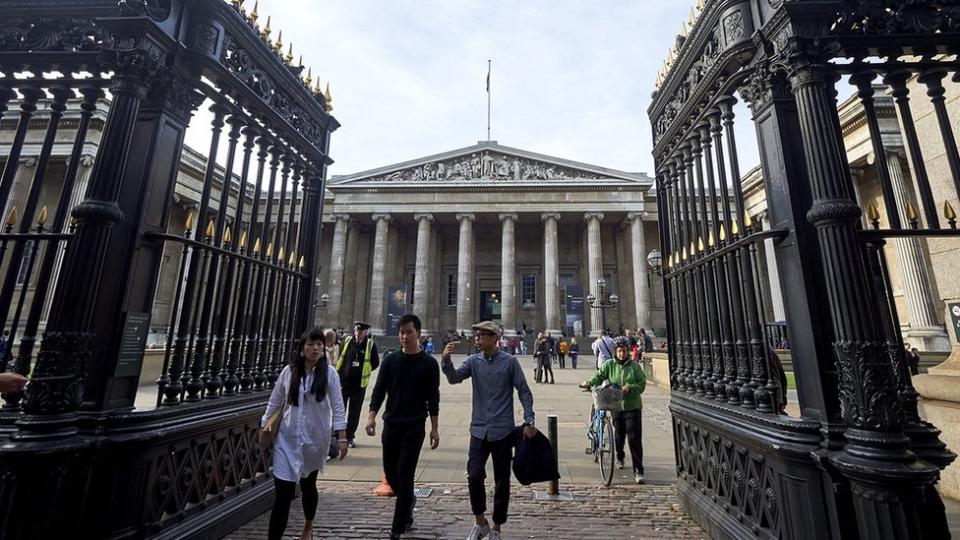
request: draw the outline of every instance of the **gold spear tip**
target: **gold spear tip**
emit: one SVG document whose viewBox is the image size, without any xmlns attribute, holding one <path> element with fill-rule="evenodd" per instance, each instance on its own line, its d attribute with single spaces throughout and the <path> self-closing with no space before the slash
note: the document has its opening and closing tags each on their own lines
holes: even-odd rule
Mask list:
<svg viewBox="0 0 960 540">
<path fill-rule="evenodd" d="M 274 45 L 275 49 L 279 52 L 282 52 L 283 43 L 282 42 L 282 28 L 278 33 L 278 37 Z"/>
<path fill-rule="evenodd" d="M 291 252 L 288 259 L 288 266 L 292 267 L 295 265 L 296 261 L 296 254 L 293 252 Z"/>
<path fill-rule="evenodd" d="M 705 246 L 702 237 L 698 237 L 698 242 L 697 244 L 698 252 L 702 253 L 705 249 Z"/>
<path fill-rule="evenodd" d="M 668 256 L 668 268 L 671 269 L 672 269 L 674 264 L 672 256 Z"/>
<path fill-rule="evenodd" d="M 955 211 L 949 201 L 945 200 L 944 205 L 944 215 L 948 221 L 955 220 L 957 216 Z"/>
<path fill-rule="evenodd" d="M 247 245 L 247 231 L 243 231 L 241 237 L 239 246 L 241 249 L 245 249 Z"/>
<path fill-rule="evenodd" d="M 261 249 L 261 242 L 260 238 L 256 238 L 254 246 L 253 251 L 255 254 L 259 254 Z"/>
<path fill-rule="evenodd" d="M 305 268 L 305 257 L 301 255 L 298 266 L 301 271 Z"/>
<path fill-rule="evenodd" d="M 209 219 L 208 225 L 205 231 L 205 235 L 210 238 L 214 237 L 216 230 L 215 224 L 213 219 Z"/>
<path fill-rule="evenodd" d="M 285 253 L 284 246 L 280 246 L 279 251 L 277 256 L 277 260 L 282 263 L 284 261 L 285 257 Z"/>
<path fill-rule="evenodd" d="M 744 227 L 747 228 L 751 228 L 753 224 L 752 219 L 749 213 L 745 213 L 744 220 Z"/>
<path fill-rule="evenodd" d="M 695 25 L 697 21 L 697 16 L 693 7 L 691 7 L 690 11 L 690 15 L 688 23 L 692 29 Z"/>
<path fill-rule="evenodd" d="M 330 90 L 330 85 L 327 81 L 324 92 L 325 108 L 326 111 L 329 112 L 333 110 L 332 103 L 332 96 Z"/>
<path fill-rule="evenodd" d="M 705 9 L 705 0 L 699 0 L 697 6 L 697 11 L 702 14 Z"/>
<path fill-rule="evenodd" d="M 687 26 L 685 21 L 681 21 L 681 28 L 680 33 L 679 35 L 685 38 L 688 36 L 688 31 Z"/>
<path fill-rule="evenodd" d="M 292 44 L 292 42 L 288 44 L 288 50 L 287 54 L 285 58 L 288 64 L 292 63 L 293 59 Z"/>
<path fill-rule="evenodd" d="M 253 9 L 250 13 L 248 17 L 248 20 L 255 25 L 256 25 L 258 18 L 258 0 L 256 0 L 255 5 Z"/>
<path fill-rule="evenodd" d="M 312 76 L 312 68 L 308 67 L 308 69 L 306 79 L 306 83 L 308 87 L 308 88 L 312 86 L 313 81 Z"/>
<path fill-rule="evenodd" d="M 879 211 L 877 207 L 874 203 L 870 203 L 867 214 L 868 218 L 871 222 L 879 221 L 880 217 Z"/>
<path fill-rule="evenodd" d="M 273 256 L 273 244 L 271 241 L 268 245 L 267 250 L 265 255 L 269 258 Z"/>
<path fill-rule="evenodd" d="M 16 206 L 13 206 L 8 214 L 7 220 L 6 221 L 6 225 L 11 227 L 15 225 L 18 216 L 18 212 Z"/>
<path fill-rule="evenodd" d="M 237 9 L 241 9 L 243 4 L 244 0 L 231 0 L 232 2 L 233 7 Z"/>
<path fill-rule="evenodd" d="M 731 234 L 735 236 L 739 234 L 739 227 L 738 223 L 736 219 L 735 218 L 732 222 L 731 227 Z"/>
<path fill-rule="evenodd" d="M 684 246 L 682 252 L 682 260 L 686 261 L 688 257 L 687 246 Z"/>
<path fill-rule="evenodd" d="M 226 244 L 230 244 L 230 243 L 232 239 L 231 230 L 230 226 L 227 226 L 223 234 L 223 243 Z"/>
<path fill-rule="evenodd" d="M 710 247 L 714 247 L 716 243 L 713 230 L 709 230 L 708 241 L 708 246 Z"/>
<path fill-rule="evenodd" d="M 907 205 L 906 214 L 909 221 L 914 221 L 917 219 L 917 215 L 912 203 L 908 200 Z"/>
<path fill-rule="evenodd" d="M 193 229 L 194 221 L 194 213 L 192 212 L 188 212 L 188 215 L 185 221 L 185 223 L 184 227 L 186 231 L 190 231 Z"/>
<path fill-rule="evenodd" d="M 265 40 L 269 41 L 271 30 L 271 18 L 268 14 L 268 18 L 266 24 L 262 30 L 261 35 Z"/>
<path fill-rule="evenodd" d="M 726 241 L 727 236 L 726 233 L 725 225 L 721 223 L 719 231 L 719 240 L 722 241 Z"/>
<path fill-rule="evenodd" d="M 48 211 L 47 206 L 43 206 L 40 212 L 36 221 L 37 225 L 43 226 L 48 218 Z"/>
</svg>

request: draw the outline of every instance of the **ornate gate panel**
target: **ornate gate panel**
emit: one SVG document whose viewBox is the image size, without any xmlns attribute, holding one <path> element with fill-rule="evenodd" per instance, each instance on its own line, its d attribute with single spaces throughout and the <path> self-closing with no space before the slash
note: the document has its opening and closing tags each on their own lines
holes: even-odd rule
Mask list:
<svg viewBox="0 0 960 540">
<path fill-rule="evenodd" d="M 5 226 L 0 233 L 0 327 L 9 333 L 0 368 L 30 376 L 26 390 L 5 395 L 0 418 L 1 537 L 8 538 L 188 536 L 225 533 L 265 507 L 272 492 L 268 466 L 256 442 L 259 419 L 272 384 L 290 355 L 297 336 L 313 323 L 318 244 L 330 135 L 337 127 L 328 99 L 302 77 L 303 69 L 240 2 L 159 0 L 70 0 L 55 2 L 5 2 L 0 30 L 0 146 L 6 149 L 0 191 Z M 141 332 L 149 322 L 164 257 L 177 273 L 168 320 L 151 322 L 166 327 L 167 343 L 154 409 L 135 409 L 143 347 Z M 199 107 L 209 109 L 209 145 L 197 206 L 184 221 L 170 219 L 186 131 Z M 72 145 L 64 169 L 50 159 L 56 147 Z"/>
<path fill-rule="evenodd" d="M 762 2 L 707 0 L 670 53 L 649 112 L 653 126 L 670 350 L 673 419 L 680 492 L 689 512 L 718 538 L 942 538 L 950 536 L 936 485 L 940 470 L 956 458 L 939 439 L 939 430 L 919 418 L 881 245 L 887 237 L 959 237 L 949 200 L 960 196 L 960 159 L 943 96 L 946 78 L 959 82 L 960 11 L 953 2 Z M 866 112 L 886 211 L 869 207 L 865 224 L 855 199 L 836 106 L 840 85 L 856 94 Z M 763 297 L 759 292 L 757 248 L 772 238 L 785 301 L 800 415 L 792 418 L 783 412 L 786 378 L 765 333 Z M 896 100 L 918 188 L 921 211 L 897 202 L 872 101 L 880 81 Z M 943 205 L 947 224 L 942 224 L 924 167 L 923 152 L 910 110 L 909 98 L 931 100 L 956 190 Z M 757 138 L 771 228 L 762 231 L 749 215 L 741 183 L 737 120 L 747 111 L 737 103 L 748 104 Z"/>
</svg>

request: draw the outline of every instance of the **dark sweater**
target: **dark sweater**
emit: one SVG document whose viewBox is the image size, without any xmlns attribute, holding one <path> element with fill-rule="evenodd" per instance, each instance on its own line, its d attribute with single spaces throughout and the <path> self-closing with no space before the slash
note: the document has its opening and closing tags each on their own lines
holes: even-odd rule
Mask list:
<svg viewBox="0 0 960 540">
<path fill-rule="evenodd" d="M 440 373 L 438 363 L 434 357 L 423 352 L 413 355 L 408 355 L 399 350 L 386 355 L 381 364 L 379 375 L 375 384 L 370 403 L 370 411 L 378 412 L 386 397 L 386 407 L 382 415 L 384 422 L 397 423 L 422 421 L 428 416 L 438 416 Z"/>
</svg>

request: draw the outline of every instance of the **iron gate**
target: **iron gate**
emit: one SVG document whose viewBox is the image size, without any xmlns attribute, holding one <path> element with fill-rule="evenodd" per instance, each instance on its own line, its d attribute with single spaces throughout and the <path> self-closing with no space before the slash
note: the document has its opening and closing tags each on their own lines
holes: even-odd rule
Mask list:
<svg viewBox="0 0 960 540">
<path fill-rule="evenodd" d="M 0 418 L 0 521 L 3 538 L 106 537 L 179 537 L 226 532 L 264 509 L 273 493 L 266 460 L 256 443 L 259 419 L 268 393 L 300 333 L 313 323 L 319 235 L 330 135 L 339 125 L 331 115 L 329 100 L 293 60 L 291 50 L 237 0 L 61 0 L 56 2 L 11 0 L 0 7 L 0 144 L 10 151 L 1 158 L 0 198 L 5 226 L 0 234 L 0 326 L 8 335 L 1 368 L 30 376 L 25 391 L 5 395 Z M 196 208 L 184 219 L 170 220 L 187 129 L 199 107 L 209 111 L 209 140 Z M 143 328 L 148 324 L 166 327 L 167 341 L 154 409 L 134 409 L 143 354 Z M 167 321 L 150 321 L 162 260 L 176 275 Z M 50 157 L 68 147 L 63 164 Z"/>
<path fill-rule="evenodd" d="M 670 53 L 649 111 L 654 133 L 660 224 L 668 314 L 673 419 L 679 492 L 689 512 L 717 538 L 948 538 L 942 502 L 935 488 L 940 470 L 956 458 L 939 439 L 939 430 L 920 419 L 903 351 L 891 286 L 880 246 L 889 237 L 957 237 L 956 220 L 949 202 L 942 203 L 947 221 L 941 222 L 924 165 L 924 152 L 914 127 L 909 101 L 931 99 L 955 187 L 942 196 L 955 202 L 960 193 L 960 159 L 943 96 L 946 79 L 959 82 L 960 6 L 953 2 L 707 0 Z M 784 392 L 774 351 L 767 345 L 758 279 L 757 245 L 772 237 L 784 295 L 800 416 L 780 414 Z M 867 224 L 856 204 L 837 111 L 837 95 L 844 84 L 857 94 L 867 115 L 886 211 L 869 207 Z M 898 207 L 883 156 L 884 149 L 872 104 L 873 85 L 880 82 L 895 96 L 914 170 L 922 210 Z M 771 228 L 761 231 L 746 212 L 737 144 L 738 101 L 748 104 L 757 138 Z"/>
</svg>

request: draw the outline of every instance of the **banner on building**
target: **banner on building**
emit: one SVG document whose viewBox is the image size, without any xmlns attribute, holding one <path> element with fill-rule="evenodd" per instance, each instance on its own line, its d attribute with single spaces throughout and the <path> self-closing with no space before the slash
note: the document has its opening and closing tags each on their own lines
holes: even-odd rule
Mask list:
<svg viewBox="0 0 960 540">
<path fill-rule="evenodd" d="M 395 336 L 399 334 L 399 320 L 401 316 L 407 312 L 407 286 L 400 284 L 398 285 L 390 285 L 388 288 L 387 311 L 387 321 L 385 331 L 385 335 Z"/>
<path fill-rule="evenodd" d="M 566 316 L 565 325 L 565 332 L 567 336 L 584 336 L 584 300 L 583 287 L 579 285 L 567 285 L 565 288 Z"/>
<path fill-rule="evenodd" d="M 951 321 L 956 337 L 957 341 L 960 342 L 960 303 L 950 303 L 948 307 L 951 317 Z"/>
</svg>

